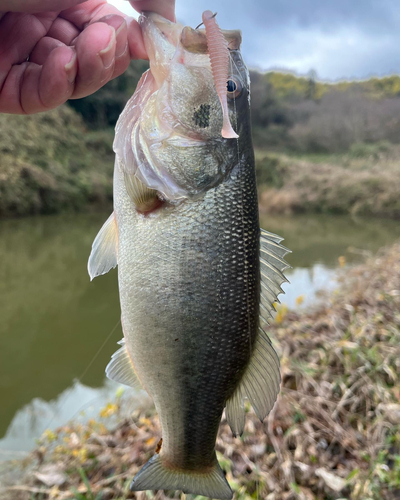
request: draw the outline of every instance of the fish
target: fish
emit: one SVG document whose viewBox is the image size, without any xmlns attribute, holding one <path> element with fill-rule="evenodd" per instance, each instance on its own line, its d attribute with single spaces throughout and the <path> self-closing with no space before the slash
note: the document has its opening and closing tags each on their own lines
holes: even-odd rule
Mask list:
<svg viewBox="0 0 400 500">
<path fill-rule="evenodd" d="M 239 30 L 221 31 L 210 11 L 202 16 L 206 29 L 196 29 L 169 21 L 154 13 L 142 13 L 140 23 L 150 64 L 117 122 L 115 135 L 114 210 L 94 240 L 88 264 L 91 280 L 117 266 L 123 338 L 106 369 L 108 378 L 131 387 L 142 387 L 152 398 L 161 423 L 162 444 L 132 480 L 131 490 L 176 490 L 218 499 L 231 499 L 233 493 L 217 460 L 215 444 L 223 411 L 234 435 L 242 435 L 245 423 L 245 400 L 249 401 L 261 421 L 273 407 L 280 389 L 279 359 L 265 330 L 285 281 L 284 270 L 290 267 L 284 258 L 289 250 L 283 246 L 281 237 L 260 229 L 254 155 L 251 136 L 249 74 L 240 52 L 241 34 Z"/>
</svg>

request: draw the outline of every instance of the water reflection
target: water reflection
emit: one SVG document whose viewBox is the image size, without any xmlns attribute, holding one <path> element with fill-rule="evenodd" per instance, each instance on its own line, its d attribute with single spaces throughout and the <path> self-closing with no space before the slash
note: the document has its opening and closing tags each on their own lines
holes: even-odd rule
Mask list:
<svg viewBox="0 0 400 500">
<path fill-rule="evenodd" d="M 0 448 L 28 449 L 48 423 L 48 416 L 56 411 L 57 426 L 75 415 L 79 408 L 98 396 L 101 403 L 110 396 L 111 385 L 104 385 L 104 369 L 122 334 L 119 324 L 119 308 L 116 270 L 90 283 L 86 269 L 87 259 L 93 239 L 107 215 L 91 214 L 0 221 L 0 396 L 3 403 L 0 415 L 0 438 L 6 436 L 0 443 Z M 400 237 L 400 229 L 397 221 L 363 221 L 331 217 L 263 217 L 262 226 L 285 237 L 285 244 L 294 251 L 288 258 L 294 269 L 290 273 L 291 286 L 285 286 L 287 293 L 283 301 L 293 307 L 298 295 L 305 295 L 305 306 L 315 303 L 315 290 L 335 286 L 334 271 L 339 256 L 344 255 L 349 263 L 360 257 L 348 251 L 349 246 L 372 252 Z M 64 403 L 59 407 L 60 396 L 65 390 L 69 391 Z M 108 340 L 95 359 L 92 358 L 109 336 Z M 74 379 L 79 379 L 81 384 L 73 384 Z"/>
<path fill-rule="evenodd" d="M 100 411 L 108 401 L 114 401 L 119 385 L 105 378 L 100 388 L 88 387 L 76 380 L 73 384 L 60 394 L 55 399 L 48 402 L 40 398 L 35 398 L 16 412 L 4 436 L 0 441 L 0 460 L 20 457 L 22 452 L 26 452 L 36 444 L 36 438 L 40 437 L 44 430 L 48 428 L 54 429 L 63 425 L 70 420 L 86 422 L 91 418 L 99 418 Z M 121 406 L 130 412 L 139 406 L 150 403 L 150 399 L 144 391 L 135 391 L 127 388 L 121 397 Z"/>
</svg>

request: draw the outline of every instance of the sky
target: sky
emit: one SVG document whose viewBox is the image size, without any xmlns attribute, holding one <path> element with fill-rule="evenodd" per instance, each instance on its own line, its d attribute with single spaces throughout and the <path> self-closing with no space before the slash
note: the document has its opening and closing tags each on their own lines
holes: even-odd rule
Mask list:
<svg viewBox="0 0 400 500">
<path fill-rule="evenodd" d="M 217 21 L 223 29 L 241 29 L 243 37 L 242 54 L 248 67 L 263 70 L 279 69 L 306 75 L 312 70 L 316 71 L 318 78 L 324 80 L 363 79 L 373 76 L 381 76 L 400 73 L 400 0 L 200 0 L 176 0 L 176 12 L 178 21 L 194 27 L 201 22 L 202 11 L 208 9 L 218 12 Z M 126 0 L 108 0 L 129 15 L 133 15 L 134 11 Z"/>
</svg>

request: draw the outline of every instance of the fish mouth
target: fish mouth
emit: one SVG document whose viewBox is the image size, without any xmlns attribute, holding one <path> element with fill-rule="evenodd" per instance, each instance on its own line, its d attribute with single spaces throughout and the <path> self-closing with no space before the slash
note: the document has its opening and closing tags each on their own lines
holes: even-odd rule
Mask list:
<svg viewBox="0 0 400 500">
<path fill-rule="evenodd" d="M 206 33 L 204 29 L 194 29 L 188 26 L 184 26 L 179 23 L 175 23 L 153 12 L 148 12 L 144 11 L 139 18 L 139 23 L 142 30 L 145 46 L 149 57 L 150 67 L 159 87 L 168 75 L 168 68 L 179 46 L 185 51 L 194 54 L 208 54 Z M 242 42 L 241 30 L 221 30 L 221 31 L 228 43 L 229 50 L 239 50 Z"/>
<path fill-rule="evenodd" d="M 179 42 L 181 33 L 183 29 L 183 25 L 168 20 L 160 15 L 153 12 L 143 12 L 139 18 L 139 23 L 141 27 L 145 46 L 150 62 L 150 67 L 159 88 L 168 75 L 169 70 L 169 66 L 176 52 Z"/>
<path fill-rule="evenodd" d="M 144 11 L 139 17 L 139 21 L 143 34 L 145 37 L 146 49 L 153 53 L 155 45 L 164 46 L 168 44 L 175 48 L 178 44 L 180 34 L 183 28 L 183 25 L 169 20 L 154 12 L 148 12 Z"/>
</svg>

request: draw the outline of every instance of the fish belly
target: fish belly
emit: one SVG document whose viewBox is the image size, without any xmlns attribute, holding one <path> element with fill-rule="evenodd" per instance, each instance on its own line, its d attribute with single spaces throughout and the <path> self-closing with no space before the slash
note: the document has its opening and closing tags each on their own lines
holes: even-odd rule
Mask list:
<svg viewBox="0 0 400 500">
<path fill-rule="evenodd" d="M 177 206 L 166 207 L 146 217 L 136 212 L 125 190 L 122 177 L 117 170 L 115 177 L 115 210 L 119 232 L 118 251 L 118 270 L 123 329 L 127 348 L 140 380 L 153 399 L 161 422 L 163 442 L 160 456 L 170 467 L 188 470 L 205 470 L 215 462 L 214 447 L 219 424 L 226 401 L 237 386 L 250 359 L 259 321 L 259 228 L 256 190 L 253 169 L 237 165 L 226 182 L 208 192 L 201 200 L 184 202 Z"/>
</svg>

